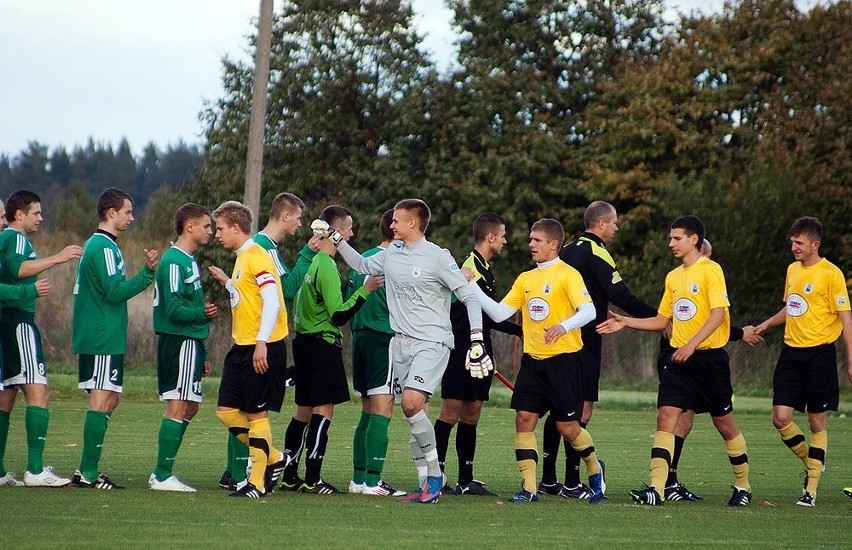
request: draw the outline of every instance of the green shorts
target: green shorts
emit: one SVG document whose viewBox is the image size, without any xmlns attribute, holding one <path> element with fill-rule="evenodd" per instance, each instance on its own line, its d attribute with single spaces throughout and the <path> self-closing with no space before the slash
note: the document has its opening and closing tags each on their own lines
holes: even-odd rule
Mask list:
<svg viewBox="0 0 852 550">
<path fill-rule="evenodd" d="M 32 321 L 5 319 L 0 322 L 0 346 L 2 346 L 2 375 L 0 379 L 3 386 L 15 386 L 27 384 L 34 384 L 47 385 L 47 373 L 42 348 L 40 333 L 38 329 Z"/>
<path fill-rule="evenodd" d="M 176 400 L 198 402 L 202 402 L 202 379 L 205 354 L 204 343 L 200 340 L 169 334 L 158 334 L 157 365 L 159 396 L 161 401 Z"/>
<path fill-rule="evenodd" d="M 118 393 L 122 393 L 123 388 L 124 354 L 116 355 L 98 355 L 80 354 L 78 365 L 79 369 L 78 388 L 88 391 L 95 389 L 112 391 Z"/>
<path fill-rule="evenodd" d="M 353 387 L 356 394 L 360 396 L 381 395 L 394 395 L 392 371 L 390 367 L 389 348 L 393 335 L 366 329 L 352 332 L 352 365 Z"/>
</svg>

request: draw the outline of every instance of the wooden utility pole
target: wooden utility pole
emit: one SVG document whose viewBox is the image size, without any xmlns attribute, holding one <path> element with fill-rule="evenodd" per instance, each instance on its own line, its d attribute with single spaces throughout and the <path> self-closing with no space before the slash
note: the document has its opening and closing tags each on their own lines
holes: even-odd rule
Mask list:
<svg viewBox="0 0 852 550">
<path fill-rule="evenodd" d="M 248 148 L 247 153 L 245 177 L 244 204 L 250 208 L 253 214 L 252 219 L 252 233 L 257 232 L 260 209 L 261 184 L 263 165 L 263 153 L 270 57 L 273 13 L 273 0 L 260 0 L 260 10 L 255 61 L 255 66 L 250 114 Z"/>
</svg>

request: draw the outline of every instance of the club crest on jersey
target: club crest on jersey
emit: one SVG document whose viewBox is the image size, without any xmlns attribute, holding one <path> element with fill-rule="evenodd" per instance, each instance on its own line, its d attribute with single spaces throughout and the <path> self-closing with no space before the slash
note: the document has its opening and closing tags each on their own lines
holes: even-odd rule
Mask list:
<svg viewBox="0 0 852 550">
<path fill-rule="evenodd" d="M 813 288 L 813 283 L 810 283 L 810 282 L 805 285 L 804 292 L 808 294 L 812 292 Z"/>
<path fill-rule="evenodd" d="M 551 287 L 549 283 L 546 283 L 543 291 L 545 295 L 546 294 L 549 294 L 551 290 Z"/>
<path fill-rule="evenodd" d="M 844 307 L 847 303 L 847 299 L 844 295 L 840 295 L 836 297 L 836 302 L 839 307 Z"/>
<path fill-rule="evenodd" d="M 450 264 L 448 266 L 450 272 L 456 272 L 460 269 L 456 262 L 454 262 Z"/>
<path fill-rule="evenodd" d="M 788 296 L 787 301 L 787 314 L 792 317 L 798 317 L 804 315 L 809 309 L 807 301 L 800 295 L 793 293 Z"/>
<path fill-rule="evenodd" d="M 529 316 L 532 321 L 544 321 L 549 315 L 549 303 L 543 299 L 539 298 L 532 298 L 528 303 L 528 312 Z"/>
<path fill-rule="evenodd" d="M 419 277 L 421 274 L 421 268 L 419 267 L 414 267 L 412 270 L 412 276 L 415 277 Z"/>
<path fill-rule="evenodd" d="M 687 321 L 693 318 L 697 312 L 697 304 L 686 298 L 681 298 L 674 303 L 674 315 L 677 320 L 682 321 Z"/>
<path fill-rule="evenodd" d="M 699 291 L 699 286 L 697 282 L 693 282 L 691 286 L 690 291 L 693 294 L 697 294 Z"/>
<path fill-rule="evenodd" d="M 236 270 L 233 277 L 235 280 L 240 280 L 241 278 L 241 270 Z"/>
<path fill-rule="evenodd" d="M 402 249 L 404 247 L 404 243 L 401 241 L 394 241 L 393 244 L 394 247 L 398 249 Z"/>
</svg>

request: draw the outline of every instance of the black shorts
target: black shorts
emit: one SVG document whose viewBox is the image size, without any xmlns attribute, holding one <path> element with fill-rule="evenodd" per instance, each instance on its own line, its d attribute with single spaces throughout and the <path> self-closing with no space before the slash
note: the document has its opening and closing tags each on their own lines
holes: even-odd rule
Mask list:
<svg viewBox="0 0 852 550">
<path fill-rule="evenodd" d="M 339 404 L 350 400 L 349 389 L 344 366 L 341 347 L 327 342 L 320 337 L 297 334 L 292 343 L 294 360 L 296 367 L 296 378 L 295 401 L 298 406 L 313 407 L 331 404 Z"/>
<path fill-rule="evenodd" d="M 778 360 L 773 379 L 773 405 L 787 406 L 804 413 L 806 406 L 809 413 L 821 413 L 829 410 L 837 411 L 839 403 L 839 387 L 835 344 L 825 344 L 820 346 L 805 348 L 795 348 L 784 345 Z"/>
<path fill-rule="evenodd" d="M 727 352 L 723 349 L 697 350 L 685 363 L 671 363 L 671 352 L 666 358 L 664 368 L 661 378 L 658 395 L 657 407 L 670 406 L 693 411 L 698 414 L 708 412 L 713 416 L 723 416 L 733 411 L 732 398 L 733 392 L 731 382 L 729 359 Z"/>
<path fill-rule="evenodd" d="M 595 331 L 594 323 L 591 323 L 581 328 L 583 347 L 581 351 L 583 359 L 582 365 L 584 377 L 583 397 L 585 401 L 597 402 L 599 399 L 599 385 L 601 369 L 602 336 Z M 590 330 L 586 329 L 590 326 Z"/>
<path fill-rule="evenodd" d="M 461 348 L 457 347 L 451 351 L 447 367 L 442 378 L 441 389 L 441 397 L 466 401 L 488 401 L 493 375 L 493 370 L 485 378 L 479 379 L 471 377 L 470 373 L 465 366 L 469 347 Z"/>
<path fill-rule="evenodd" d="M 580 352 L 562 354 L 544 359 L 535 359 L 525 353 L 522 358 L 511 402 L 511 408 L 517 411 L 535 412 L 541 416 L 550 411 L 556 421 L 580 421 L 583 413 L 583 380 L 582 357 Z"/>
<path fill-rule="evenodd" d="M 283 403 L 285 388 L 286 344 L 283 340 L 267 343 L 267 352 L 268 370 L 261 374 L 254 371 L 253 363 L 254 345 L 234 345 L 225 357 L 222 378 L 220 384 L 217 406 L 238 409 L 248 414 L 266 411 L 280 412 Z"/>
</svg>

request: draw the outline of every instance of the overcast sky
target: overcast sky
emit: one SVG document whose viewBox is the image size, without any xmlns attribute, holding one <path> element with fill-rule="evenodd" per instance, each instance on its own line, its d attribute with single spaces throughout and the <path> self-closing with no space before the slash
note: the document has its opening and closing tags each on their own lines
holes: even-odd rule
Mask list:
<svg viewBox="0 0 852 550">
<path fill-rule="evenodd" d="M 197 117 L 206 100 L 213 100 L 221 95 L 220 73 L 222 56 L 248 59 L 245 37 L 253 31 L 252 20 L 258 13 L 260 0 L 0 0 L 0 153 L 16 156 L 31 139 L 53 147 L 61 144 L 70 149 L 90 138 L 115 145 L 125 136 L 136 153 L 151 140 L 161 147 L 179 140 L 200 144 L 202 126 Z M 450 13 L 440 0 L 414 0 L 418 26 L 425 37 L 425 47 L 442 67 L 452 55 L 454 36 L 449 26 Z M 723 0 L 666 0 L 671 19 L 676 12 L 720 10 Z M 801 0 L 800 5 L 812 5 L 815 0 Z"/>
</svg>

